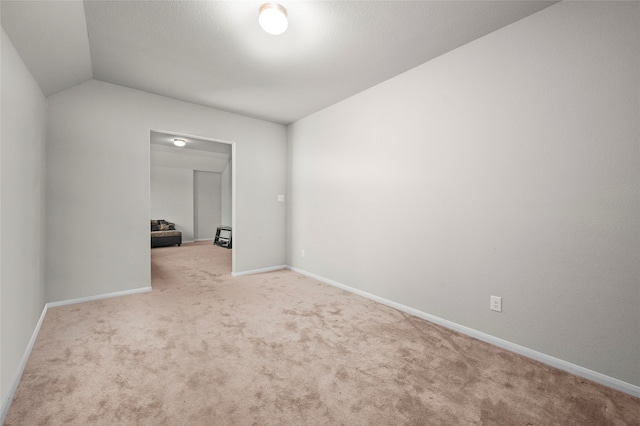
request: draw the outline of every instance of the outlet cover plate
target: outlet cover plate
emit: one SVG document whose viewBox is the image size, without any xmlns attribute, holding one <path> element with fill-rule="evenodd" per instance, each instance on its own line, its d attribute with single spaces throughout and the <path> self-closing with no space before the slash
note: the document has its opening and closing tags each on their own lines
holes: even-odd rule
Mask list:
<svg viewBox="0 0 640 426">
<path fill-rule="evenodd" d="M 495 296 L 490 296 L 490 309 L 497 312 L 502 312 L 502 302 L 501 297 Z"/>
</svg>

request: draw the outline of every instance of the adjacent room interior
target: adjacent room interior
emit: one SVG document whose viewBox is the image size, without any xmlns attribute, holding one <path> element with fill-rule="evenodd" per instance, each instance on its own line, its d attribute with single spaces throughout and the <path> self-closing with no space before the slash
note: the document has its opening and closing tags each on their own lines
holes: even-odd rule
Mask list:
<svg viewBox="0 0 640 426">
<path fill-rule="evenodd" d="M 181 234 L 181 242 L 189 243 L 196 241 L 214 241 L 218 228 L 232 228 L 232 145 L 182 135 L 151 131 L 150 136 L 150 217 L 154 220 L 169 220 Z M 152 241 L 151 247 L 159 246 Z"/>
<path fill-rule="evenodd" d="M 171 351 L 171 333 L 197 331 L 197 345 L 179 349 L 196 357 L 211 350 L 202 318 L 219 314 L 218 331 L 235 359 L 232 343 L 292 357 L 286 370 L 308 376 L 290 367 L 315 360 L 331 374 L 292 395 L 284 385 L 276 394 L 252 388 L 254 401 L 266 394 L 271 407 L 290 407 L 272 422 L 320 423 L 319 401 L 335 400 L 332 386 L 356 373 L 339 359 L 342 348 L 350 361 L 366 352 L 336 344 L 334 366 L 311 357 L 297 359 L 274 341 L 277 331 L 299 334 L 300 345 L 321 344 L 312 331 L 377 330 L 357 335 L 362 343 L 395 329 L 397 335 L 442 336 L 430 323 L 493 345 L 496 352 L 464 343 L 471 353 L 489 353 L 499 363 L 515 354 L 576 376 L 569 389 L 595 383 L 621 395 L 627 407 L 637 407 L 640 388 L 640 3 L 611 1 L 431 2 L 284 2 L 289 26 L 280 36 L 267 33 L 257 24 L 261 2 L 28 2 L 1 1 L 2 33 L 0 183 L 0 388 L 4 421 L 41 329 L 69 323 L 55 314 L 89 302 L 114 314 L 83 326 L 109 339 L 108 321 L 121 324 L 135 342 L 143 320 L 124 308 L 141 300 L 157 300 L 194 327 L 155 330 Z M 372 395 L 363 406 L 341 406 L 336 423 L 362 420 L 372 406 L 423 414 L 403 420 L 416 422 L 433 412 L 451 421 L 445 404 L 421 382 L 387 405 Z M 380 338 L 381 347 L 400 358 L 376 364 L 375 377 L 393 382 L 405 361 L 419 362 L 394 337 Z M 149 220 L 163 219 L 179 227 L 184 244 L 150 250 Z M 491 423 L 506 405 L 488 396 L 463 412 L 465 421 Z M 198 213 L 200 208 L 219 210 L 219 224 L 233 227 L 233 249 L 213 245 L 211 232 L 218 219 Z M 195 270 L 184 275 L 207 296 L 182 302 L 168 296 L 183 284 L 176 275 L 186 264 Z M 205 247 L 229 265 L 227 269 L 199 269 L 186 254 Z M 277 325 L 242 341 L 243 332 L 273 320 L 275 305 L 280 315 L 298 315 L 306 328 L 278 317 Z M 175 138 L 199 140 L 211 148 L 195 156 L 165 144 Z M 242 395 L 233 376 L 213 368 L 206 379 Z M 152 289 L 152 261 L 174 264 L 158 284 L 166 293 Z M 220 186 L 220 199 L 198 198 L 199 188 Z M 262 378 L 281 379 L 267 363 L 261 367 Z M 456 339 L 437 340 L 442 350 L 461 344 Z M 379 323 L 360 314 L 380 308 Z M 313 307 L 314 290 L 330 301 Z M 546 384 L 560 379 L 551 375 L 535 378 Z M 152 410 L 157 402 L 131 398 Z M 190 161 L 213 161 L 217 166 L 190 165 Z M 216 311 L 231 296 L 237 303 Z M 114 373 L 113 386 L 128 385 Z M 134 352 L 119 360 L 135 363 Z M 177 380 L 197 384 L 198 376 Z M 156 325 L 172 316 L 158 314 Z M 163 253 L 184 253 L 166 260 Z M 246 380 L 252 387 L 270 384 Z M 206 408 L 206 398 L 193 403 Z"/>
</svg>

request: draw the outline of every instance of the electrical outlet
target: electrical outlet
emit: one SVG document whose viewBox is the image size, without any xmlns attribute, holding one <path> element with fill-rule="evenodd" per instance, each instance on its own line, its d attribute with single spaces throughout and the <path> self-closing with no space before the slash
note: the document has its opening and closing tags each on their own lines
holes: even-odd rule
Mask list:
<svg viewBox="0 0 640 426">
<path fill-rule="evenodd" d="M 501 312 L 502 312 L 502 301 L 501 297 L 495 296 L 490 296 L 490 309 L 494 311 Z"/>
<path fill-rule="evenodd" d="M 305 250 L 301 250 L 301 257 L 304 258 L 305 256 Z"/>
</svg>

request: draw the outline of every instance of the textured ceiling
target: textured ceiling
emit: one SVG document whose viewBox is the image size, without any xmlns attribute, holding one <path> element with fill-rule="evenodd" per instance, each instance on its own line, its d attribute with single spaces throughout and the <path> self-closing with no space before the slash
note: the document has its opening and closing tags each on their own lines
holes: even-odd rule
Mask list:
<svg viewBox="0 0 640 426">
<path fill-rule="evenodd" d="M 9 36 L 27 66 L 44 93 L 47 96 L 92 78 L 92 68 L 83 3 L 79 1 L 4 1 L 0 1 L 0 9 L 2 26 Z"/>
<path fill-rule="evenodd" d="M 3 0 L 2 5 L 2 25 L 43 90 L 48 95 L 90 78 L 280 123 L 287 124 L 337 102 L 469 42 L 549 6 L 555 2 L 527 1 L 281 1 L 289 16 L 289 28 L 283 35 L 273 36 L 262 31 L 256 22 L 260 1 L 138 1 L 33 2 Z"/>
</svg>

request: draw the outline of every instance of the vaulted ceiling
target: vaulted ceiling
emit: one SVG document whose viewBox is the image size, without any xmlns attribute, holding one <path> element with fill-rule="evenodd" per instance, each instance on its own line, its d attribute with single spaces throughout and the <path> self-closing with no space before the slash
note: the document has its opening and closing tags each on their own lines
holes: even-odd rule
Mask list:
<svg viewBox="0 0 640 426">
<path fill-rule="evenodd" d="M 87 80 L 94 79 L 283 124 L 288 124 L 549 6 L 553 1 L 323 1 L 281 0 L 289 15 L 289 29 L 279 37 L 267 34 L 258 25 L 258 10 L 263 1 L 3 1 L 0 10 L 2 26 L 45 94 L 50 95 Z"/>
</svg>

